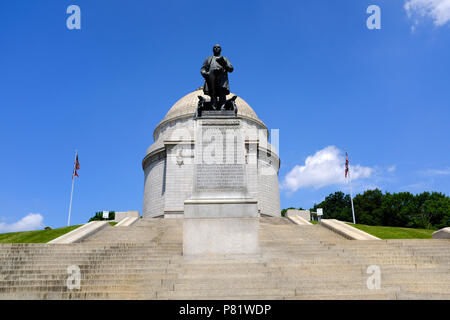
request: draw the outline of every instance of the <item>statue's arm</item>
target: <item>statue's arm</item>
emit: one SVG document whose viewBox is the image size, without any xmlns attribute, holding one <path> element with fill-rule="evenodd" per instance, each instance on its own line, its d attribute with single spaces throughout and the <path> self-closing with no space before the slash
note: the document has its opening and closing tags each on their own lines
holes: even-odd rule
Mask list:
<svg viewBox="0 0 450 320">
<path fill-rule="evenodd" d="M 226 58 L 224 59 L 226 64 L 225 67 L 226 71 L 231 73 L 231 71 L 232 73 L 234 69 L 233 67 L 229 60 Z"/>
<path fill-rule="evenodd" d="M 201 69 L 201 74 L 204 75 L 208 72 L 209 68 L 208 58 L 206 58 Z"/>
</svg>

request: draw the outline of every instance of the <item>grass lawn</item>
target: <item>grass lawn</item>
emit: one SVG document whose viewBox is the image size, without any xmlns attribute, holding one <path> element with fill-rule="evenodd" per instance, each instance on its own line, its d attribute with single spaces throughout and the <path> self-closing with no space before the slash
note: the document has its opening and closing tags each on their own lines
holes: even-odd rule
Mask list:
<svg viewBox="0 0 450 320">
<path fill-rule="evenodd" d="M 381 239 L 432 239 L 432 233 L 437 230 L 420 229 L 408 228 L 395 227 L 373 226 L 357 224 L 347 223 L 352 226 L 368 233 Z"/>
<path fill-rule="evenodd" d="M 112 226 L 115 226 L 118 222 L 110 222 L 108 223 Z"/>
<path fill-rule="evenodd" d="M 318 221 L 309 221 L 310 223 L 315 225 L 318 224 Z"/>
<path fill-rule="evenodd" d="M 81 226 L 80 224 L 75 226 L 65 227 L 56 229 L 46 230 L 31 231 L 10 233 L 6 233 L 0 234 L 0 243 L 46 243 L 52 240 Z"/>
</svg>

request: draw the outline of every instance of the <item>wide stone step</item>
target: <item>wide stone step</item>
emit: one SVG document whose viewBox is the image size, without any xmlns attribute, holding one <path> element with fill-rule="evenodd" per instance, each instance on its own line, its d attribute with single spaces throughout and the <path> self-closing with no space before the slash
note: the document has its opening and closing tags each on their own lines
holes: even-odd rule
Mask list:
<svg viewBox="0 0 450 320">
<path fill-rule="evenodd" d="M 89 263 L 93 264 L 100 263 L 115 263 L 126 264 L 130 263 L 137 264 L 169 264 L 171 260 L 173 260 L 170 256 L 158 257 L 135 258 L 127 256 L 122 258 L 120 257 L 111 257 L 107 259 L 97 257 L 95 258 L 82 258 L 60 259 L 55 259 L 55 260 L 46 258 L 26 259 L 11 259 L 7 261 L 2 262 L 2 265 L 65 265 L 69 263 L 72 264 L 84 264 Z"/>
<path fill-rule="evenodd" d="M 81 279 L 80 284 L 83 290 L 85 286 L 122 286 L 131 285 L 133 286 L 140 285 L 151 288 L 156 287 L 162 287 L 162 279 L 132 279 L 127 278 L 123 279 Z M 49 287 L 52 286 L 61 286 L 59 285 L 67 286 L 67 279 L 39 280 L 34 279 L 32 280 L 0 280 L 0 288 L 39 286 Z"/>
<path fill-rule="evenodd" d="M 34 286 L 18 286 L 0 287 L 0 293 L 10 293 L 25 292 L 29 293 L 34 292 L 62 292 L 73 291 L 69 290 L 66 284 L 62 284 L 60 285 L 56 285 L 42 286 L 38 285 Z M 83 292 L 113 292 L 132 291 L 137 292 L 140 288 L 140 286 L 132 285 L 85 285 L 81 288 Z M 146 288 L 146 291 L 151 291 L 150 288 Z"/>
<path fill-rule="evenodd" d="M 0 293 L 0 300 L 141 300 L 156 299 L 156 293 L 149 293 L 137 292 L 134 290 L 127 292 L 128 291 L 116 292 L 26 292 L 4 293 Z"/>
<path fill-rule="evenodd" d="M 71 257 L 82 258 L 96 258 L 115 257 L 119 258 L 126 257 L 155 257 L 176 256 L 180 256 L 183 254 L 179 251 L 174 250 L 170 251 L 152 251 L 142 250 L 140 251 L 130 251 L 116 252 L 89 253 L 68 253 L 46 254 L 48 253 L 40 254 L 20 255 L 16 255 L 12 254 L 1 258 L 1 261 L 5 261 L 15 259 L 30 259 L 39 258 L 70 259 Z"/>
<path fill-rule="evenodd" d="M 90 273 L 101 273 L 105 272 L 110 273 L 114 272 L 119 273 L 129 272 L 140 273 L 168 273 L 167 268 L 138 267 L 137 266 L 129 267 L 120 265 L 111 267 L 105 266 L 79 266 L 81 274 Z M 63 268 L 54 268 L 50 269 L 46 268 L 20 269 L 11 269 L 1 270 L 0 277 L 5 276 L 12 275 L 35 274 L 53 274 L 62 273 L 67 274 L 67 267 Z"/>
<path fill-rule="evenodd" d="M 356 286 L 352 284 L 332 283 L 328 285 L 321 283 L 298 283 L 294 284 L 286 282 L 276 287 L 265 284 L 262 282 L 251 285 L 247 285 L 243 284 L 239 286 L 214 284 L 210 287 L 206 286 L 180 285 L 175 284 L 174 291 L 167 288 L 159 282 L 151 282 L 144 282 L 146 292 L 156 292 L 157 298 L 180 298 L 187 299 L 199 297 L 220 296 L 230 296 L 243 297 L 257 294 L 261 296 L 268 295 L 280 295 L 284 297 L 295 295 L 299 296 L 306 295 L 317 295 L 335 291 L 336 292 L 350 294 L 371 294 L 375 290 L 370 290 L 362 285 Z M 81 289 L 82 292 L 94 292 L 98 291 L 109 292 L 117 292 L 138 290 L 142 288 L 142 284 L 130 282 L 117 283 L 111 284 L 99 282 L 95 284 L 82 284 Z M 0 293 L 37 292 L 65 292 L 70 291 L 66 285 L 56 284 L 52 284 L 45 285 L 37 285 L 0 287 Z M 427 292 L 431 293 L 448 294 L 449 285 L 433 286 L 423 284 L 419 285 L 403 284 L 401 285 L 384 285 L 380 291 L 400 292 L 404 291 L 419 290 L 424 293 Z"/>
<path fill-rule="evenodd" d="M 136 272 L 130 273 L 130 270 L 124 270 L 121 272 L 105 272 L 85 274 L 81 274 L 81 279 L 86 281 L 93 280 L 109 280 L 136 279 L 143 280 L 141 279 L 156 280 L 162 281 L 166 279 L 175 279 L 179 277 L 177 273 L 170 273 L 161 272 L 163 273 L 152 272 L 154 273 Z M 11 274 L 6 276 L 3 280 L 25 280 L 36 281 L 45 280 L 51 280 L 66 281 L 68 277 L 68 273 L 51 273 L 49 274 Z"/>
<path fill-rule="evenodd" d="M 368 275 L 355 273 L 348 273 L 344 275 L 334 274 L 322 275 L 319 273 L 296 274 L 276 273 L 255 273 L 251 275 L 241 274 L 235 274 L 227 277 L 227 274 L 212 274 L 208 275 L 196 274 L 192 274 L 182 275 L 178 273 L 164 272 L 159 273 L 135 272 L 131 275 L 126 272 L 120 273 L 111 274 L 113 273 L 103 273 L 91 274 L 84 276 L 82 274 L 82 280 L 88 282 L 92 280 L 130 280 L 137 279 L 140 281 L 147 279 L 171 279 L 183 280 L 188 279 L 198 282 L 206 281 L 215 282 L 234 282 L 261 281 L 270 283 L 269 278 L 275 281 L 281 281 L 312 283 L 318 279 L 325 283 L 339 282 L 346 283 L 355 283 L 362 284 L 366 283 Z M 389 283 L 424 284 L 438 286 L 444 281 L 449 281 L 448 276 L 446 279 L 444 273 L 425 278 L 417 275 L 403 276 L 403 278 L 400 273 L 396 275 L 382 275 L 382 283 Z M 39 275 L 35 274 L 19 276 L 20 275 L 11 275 L 2 279 L 1 282 L 6 281 L 40 281 L 53 280 L 64 281 L 68 278 L 67 274 L 62 273 L 60 274 L 51 274 Z"/>
<path fill-rule="evenodd" d="M 285 300 L 396 300 L 396 292 L 372 292 L 364 294 L 359 293 L 353 294 L 354 293 L 345 294 L 340 293 L 310 294 L 307 293 L 303 294 L 299 294 L 295 296 L 291 297 L 286 297 Z"/>
<path fill-rule="evenodd" d="M 312 265 L 308 267 L 299 265 L 289 266 L 259 266 L 245 267 L 237 266 L 229 267 L 219 266 L 215 267 L 207 266 L 175 267 L 170 265 L 143 265 L 131 264 L 127 265 L 119 264 L 101 264 L 97 265 L 88 264 L 84 265 L 78 265 L 82 274 L 88 273 L 111 272 L 122 272 L 128 270 L 141 273 L 145 272 L 149 273 L 158 272 L 158 273 L 167 272 L 190 275 L 188 274 L 235 274 L 246 275 L 252 273 L 268 273 L 295 274 L 314 271 L 323 275 L 330 274 L 338 274 L 344 272 L 352 272 L 352 274 L 365 274 L 368 265 L 341 265 L 337 269 L 335 265 Z M 66 273 L 68 265 L 59 266 L 51 265 L 26 265 L 28 266 L 12 267 L 13 268 L 3 267 L 0 271 L 0 278 L 8 275 Z M 379 265 L 383 274 L 395 272 L 416 272 L 421 270 L 430 273 L 441 273 L 445 274 L 449 272 L 449 268 L 446 266 L 427 265 L 417 266 L 407 264 L 405 265 Z"/>
<path fill-rule="evenodd" d="M 113 248 L 95 250 L 79 249 L 67 249 L 62 248 L 60 249 L 46 248 L 42 248 L 26 250 L 19 251 L 7 250 L 0 252 L 0 254 L 3 258 L 3 256 L 15 255 L 22 256 L 30 255 L 49 254 L 63 255 L 70 254 L 99 254 L 112 252 L 123 253 L 144 250 L 148 251 L 161 252 L 182 252 L 182 247 L 166 247 L 162 246 L 158 247 L 152 247 L 143 247 L 139 248 L 131 247 Z"/>
<path fill-rule="evenodd" d="M 450 300 L 450 293 L 426 292 L 402 291 L 396 293 L 396 299 L 401 300 L 425 300 L 423 299 L 432 300 Z"/>
<path fill-rule="evenodd" d="M 102 272 L 98 273 L 82 274 L 81 280 L 114 280 L 135 279 L 139 280 L 146 279 L 155 279 L 155 277 L 161 277 L 161 279 L 178 279 L 176 283 L 187 283 L 236 282 L 241 282 L 244 280 L 226 279 L 214 278 L 213 275 L 205 275 L 201 278 L 196 280 L 180 278 L 184 276 L 176 272 L 160 273 L 131 273 L 127 270 L 121 273 L 110 273 Z M 248 281 L 258 281 L 269 282 L 273 280 L 275 282 L 287 280 L 290 281 L 305 281 L 309 282 L 318 280 L 327 282 L 340 281 L 351 281 L 357 279 L 367 279 L 368 275 L 359 271 L 342 273 L 332 272 L 325 274 L 319 271 L 313 270 L 303 270 L 299 273 L 295 273 L 292 277 L 288 275 L 283 277 L 279 274 L 273 274 L 269 280 L 264 277 L 268 274 L 260 273 L 259 277 L 255 275 L 248 276 Z M 445 271 L 438 273 L 431 273 L 426 270 L 421 272 L 407 273 L 400 272 L 382 273 L 382 281 L 414 281 L 414 283 L 435 283 L 450 282 L 450 275 Z M 13 280 L 20 281 L 31 281 L 52 280 L 65 281 L 69 275 L 61 271 L 61 273 L 37 274 L 12 274 L 0 279 L 4 281 L 9 281 Z"/>
<path fill-rule="evenodd" d="M 245 299 L 250 296 L 258 296 L 262 297 L 267 296 L 280 296 L 284 297 L 289 296 L 295 296 L 295 289 L 278 289 L 280 288 L 268 289 L 263 290 L 250 288 L 244 289 L 239 288 L 237 289 L 222 290 L 220 289 L 214 289 L 194 290 L 196 291 L 188 290 L 166 291 L 156 293 L 157 299 L 206 299 L 233 296 L 239 299 Z"/>
<path fill-rule="evenodd" d="M 428 256 L 406 255 L 387 256 L 377 255 L 358 255 L 337 253 L 313 254 L 290 254 L 264 253 L 259 259 L 263 259 L 299 261 L 332 261 L 330 260 L 338 261 L 356 257 L 361 260 L 374 259 L 378 261 L 406 261 L 410 262 L 414 261 L 426 263 L 431 262 L 450 262 L 450 257 L 444 256 Z M 170 258 L 174 257 L 179 259 L 184 258 L 180 252 L 164 253 L 157 253 L 153 252 L 147 253 L 143 252 L 135 253 L 122 253 L 100 254 L 88 254 L 56 255 L 37 255 L 21 256 L 13 255 L 6 257 L 0 259 L 2 263 L 17 261 L 27 262 L 28 261 L 45 261 L 72 260 L 87 259 L 91 260 L 120 259 L 132 259 L 145 260 Z"/>
<path fill-rule="evenodd" d="M 177 291 L 180 290 L 188 290 L 231 289 L 247 288 L 250 289 L 276 289 L 274 288 L 282 289 L 296 289 L 300 288 L 307 289 L 313 289 L 318 288 L 329 289 L 336 288 L 334 289 L 355 288 L 366 287 L 365 281 L 358 283 L 354 283 L 353 281 L 347 282 L 342 279 L 337 280 L 336 278 L 327 280 L 326 282 L 315 279 L 307 279 L 310 281 L 285 278 L 274 278 L 272 279 L 258 279 L 246 281 L 238 280 L 215 280 L 217 279 L 205 280 L 179 279 L 173 280 L 173 290 Z"/>
<path fill-rule="evenodd" d="M 138 257 L 141 256 L 143 257 L 152 256 L 156 257 L 161 256 L 171 256 L 176 255 L 181 256 L 182 254 L 181 250 L 149 250 L 144 249 L 140 250 L 136 250 L 105 252 L 105 251 L 96 253 L 88 252 L 71 252 L 63 253 L 61 252 L 57 253 L 47 252 L 28 254 L 21 254 L 21 255 L 12 253 L 1 258 L 3 262 L 9 259 L 31 258 L 41 258 L 39 257 L 48 258 L 57 258 L 84 257 L 96 258 L 101 257 L 117 257 L 134 256 Z"/>
</svg>

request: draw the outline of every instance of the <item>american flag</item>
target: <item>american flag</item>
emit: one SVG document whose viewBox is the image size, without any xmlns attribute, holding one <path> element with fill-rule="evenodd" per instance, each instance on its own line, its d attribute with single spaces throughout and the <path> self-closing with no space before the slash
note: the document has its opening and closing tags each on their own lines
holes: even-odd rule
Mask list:
<svg viewBox="0 0 450 320">
<path fill-rule="evenodd" d="M 346 179 L 349 172 L 349 161 L 347 152 L 346 153 L 345 171 L 345 177 Z"/>
<path fill-rule="evenodd" d="M 72 178 L 76 177 L 74 176 L 79 177 L 78 172 L 77 174 L 77 170 L 81 169 L 80 168 L 79 160 L 78 159 L 78 154 L 76 157 L 75 163 L 73 176 Z"/>
</svg>

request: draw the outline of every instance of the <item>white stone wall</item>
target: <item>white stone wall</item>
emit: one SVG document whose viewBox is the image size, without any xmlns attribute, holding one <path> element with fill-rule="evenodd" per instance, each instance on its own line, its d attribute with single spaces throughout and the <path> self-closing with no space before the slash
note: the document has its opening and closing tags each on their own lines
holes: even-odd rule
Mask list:
<svg viewBox="0 0 450 320">
<path fill-rule="evenodd" d="M 264 160 L 258 159 L 258 207 L 261 214 L 276 216 L 280 216 L 280 200 L 279 191 L 278 170 L 277 163 L 270 163 Z M 259 153 L 261 158 L 261 150 Z"/>
<path fill-rule="evenodd" d="M 160 157 L 155 159 L 155 161 L 150 163 L 147 167 L 144 172 L 145 177 L 144 190 L 143 217 L 154 217 L 163 214 L 164 208 L 165 180 L 165 158 L 162 154 Z"/>
<path fill-rule="evenodd" d="M 192 118 L 184 118 L 180 119 L 166 123 L 157 130 L 154 135 L 155 137 L 155 144 L 159 144 L 163 145 L 165 140 L 181 140 L 178 138 L 182 137 L 182 140 L 189 140 L 189 137 L 193 139 L 194 133 L 195 120 Z"/>
<path fill-rule="evenodd" d="M 183 212 L 184 208 L 184 201 L 192 196 L 193 182 L 193 170 L 194 172 L 192 156 L 193 157 L 191 145 L 183 145 L 178 145 L 166 146 L 167 158 L 166 189 L 165 203 L 164 208 L 164 213 Z"/>
<path fill-rule="evenodd" d="M 288 209 L 286 213 L 287 214 L 299 215 L 300 216 L 308 221 L 312 220 L 311 219 L 311 215 L 309 210 L 302 210 L 292 209 Z"/>
<path fill-rule="evenodd" d="M 186 142 L 194 137 L 194 130 L 196 122 L 193 118 L 183 118 L 166 123 L 155 132 L 155 143 L 149 148 L 147 152 L 153 153 L 157 150 L 165 149 L 157 155 L 151 155 L 151 159 L 146 159 L 144 196 L 143 217 L 154 217 L 169 213 L 175 213 L 184 211 L 184 201 L 192 196 L 193 185 L 194 166 L 193 162 L 194 146 Z M 280 216 L 280 203 L 278 177 L 279 162 L 276 154 L 269 158 L 266 151 L 258 150 L 258 145 L 268 147 L 264 142 L 257 140 L 262 138 L 258 130 L 267 128 L 247 119 L 241 119 L 241 127 L 244 131 L 245 137 L 248 143 L 246 150 L 246 166 L 248 189 L 251 196 L 258 200 L 258 208 L 262 214 Z M 176 140 L 184 140 L 184 144 L 176 144 Z M 181 164 L 179 159 L 183 160 Z"/>
<path fill-rule="evenodd" d="M 257 143 L 249 143 L 246 147 L 246 169 L 247 175 L 248 191 L 251 197 L 257 200 L 259 199 L 258 191 L 259 193 L 258 186 L 258 175 L 257 152 Z"/>
</svg>

